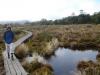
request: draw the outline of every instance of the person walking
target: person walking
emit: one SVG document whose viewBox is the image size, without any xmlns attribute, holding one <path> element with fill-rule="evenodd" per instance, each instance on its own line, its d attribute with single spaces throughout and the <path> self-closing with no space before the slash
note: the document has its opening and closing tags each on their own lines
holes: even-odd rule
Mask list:
<svg viewBox="0 0 100 75">
<path fill-rule="evenodd" d="M 10 26 L 9 25 L 6 29 L 6 31 L 4 33 L 4 39 L 6 47 L 6 51 L 8 55 L 8 58 L 12 57 L 13 60 L 13 54 L 11 54 L 11 49 L 13 45 L 12 44 L 14 43 L 12 43 L 14 39 L 14 35 L 13 31 L 12 31 Z"/>
</svg>

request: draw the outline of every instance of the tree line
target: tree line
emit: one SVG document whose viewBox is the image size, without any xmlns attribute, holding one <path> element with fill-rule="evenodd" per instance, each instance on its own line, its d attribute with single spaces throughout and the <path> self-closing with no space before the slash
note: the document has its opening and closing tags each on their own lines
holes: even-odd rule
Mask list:
<svg viewBox="0 0 100 75">
<path fill-rule="evenodd" d="M 77 16 L 71 16 L 65 17 L 61 19 L 52 20 L 42 19 L 40 21 L 32 22 L 32 25 L 60 25 L 73 24 L 100 24 L 100 12 L 96 12 L 98 13 L 94 13 L 93 15 L 87 14 L 85 14 L 83 13 Z"/>
</svg>

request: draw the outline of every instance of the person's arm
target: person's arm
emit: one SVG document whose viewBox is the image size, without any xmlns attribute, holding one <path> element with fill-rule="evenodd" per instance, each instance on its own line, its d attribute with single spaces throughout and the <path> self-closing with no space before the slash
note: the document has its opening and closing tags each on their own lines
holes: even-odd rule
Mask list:
<svg viewBox="0 0 100 75">
<path fill-rule="evenodd" d="M 14 40 L 14 35 L 15 35 L 13 31 L 13 38 Z"/>
<path fill-rule="evenodd" d="M 3 38 L 4 42 L 6 37 L 6 32 L 4 32 Z"/>
<path fill-rule="evenodd" d="M 12 32 L 12 38 L 14 41 L 14 32 Z"/>
</svg>

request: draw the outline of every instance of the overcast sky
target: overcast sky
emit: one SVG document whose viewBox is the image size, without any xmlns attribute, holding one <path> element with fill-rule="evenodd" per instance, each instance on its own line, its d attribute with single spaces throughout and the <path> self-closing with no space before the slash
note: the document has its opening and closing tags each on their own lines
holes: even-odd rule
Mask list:
<svg viewBox="0 0 100 75">
<path fill-rule="evenodd" d="M 100 0 L 0 0 L 0 21 L 6 21 L 11 20 L 9 21 L 15 20 L 13 21 L 18 20 L 27 20 L 34 21 L 39 20 L 43 18 L 50 19 L 54 19 L 52 20 L 68 16 L 72 14 L 74 11 L 77 16 L 79 14 L 79 10 L 82 10 L 80 9 L 85 10 L 83 11 L 90 14 L 94 14 L 92 13 L 100 11 Z"/>
</svg>

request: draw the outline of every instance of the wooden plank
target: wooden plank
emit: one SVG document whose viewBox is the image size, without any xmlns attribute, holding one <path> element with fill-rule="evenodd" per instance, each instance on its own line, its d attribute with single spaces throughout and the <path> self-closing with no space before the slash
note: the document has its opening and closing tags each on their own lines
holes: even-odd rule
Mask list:
<svg viewBox="0 0 100 75">
<path fill-rule="evenodd" d="M 11 75 L 11 74 L 8 64 L 6 60 L 5 54 L 3 53 L 4 62 L 5 72 L 6 70 L 6 75 Z"/>
<path fill-rule="evenodd" d="M 11 59 L 5 59 L 9 62 L 7 62 L 10 70 L 11 71 L 11 75 L 17 75 L 17 73 L 14 67 L 11 62 Z"/>
<path fill-rule="evenodd" d="M 7 54 L 5 51 L 4 56 L 6 61 L 9 68 L 9 70 L 11 74 L 12 75 L 16 75 L 16 72 L 12 64 L 10 59 L 8 59 Z M 7 68 L 7 67 L 6 66 L 6 68 Z"/>
<path fill-rule="evenodd" d="M 6 75 L 27 75 L 28 74 L 24 69 L 16 57 L 14 55 L 14 60 L 10 59 L 9 60 L 6 54 L 2 54 L 4 55 L 4 62 L 6 71 Z"/>
<path fill-rule="evenodd" d="M 28 74 L 24 69 L 18 59 L 14 56 L 14 59 L 17 59 L 15 60 L 17 65 L 21 71 L 21 74 L 23 75 L 27 75 Z"/>
<path fill-rule="evenodd" d="M 32 36 L 32 33 L 31 32 L 25 36 L 21 38 L 17 41 L 15 43 L 15 47 L 16 47 L 26 40 L 27 39 Z"/>
<path fill-rule="evenodd" d="M 11 59 L 8 59 L 8 62 L 12 75 L 17 75 L 17 73 L 16 68 L 15 70 L 13 63 L 12 65 Z"/>
<path fill-rule="evenodd" d="M 17 75 L 21 75 L 21 71 L 19 67 L 17 65 L 15 60 L 17 59 L 12 60 L 14 61 L 11 60 L 12 64 L 14 67 L 17 74 Z"/>
</svg>

